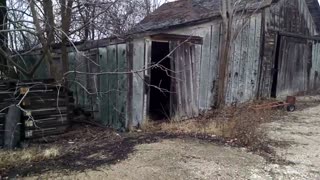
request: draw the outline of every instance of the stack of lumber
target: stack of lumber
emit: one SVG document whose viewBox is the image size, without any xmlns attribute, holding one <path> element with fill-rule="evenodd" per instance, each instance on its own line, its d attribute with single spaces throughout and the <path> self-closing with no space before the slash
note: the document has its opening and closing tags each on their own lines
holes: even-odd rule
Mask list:
<svg viewBox="0 0 320 180">
<path fill-rule="evenodd" d="M 58 84 L 55 83 L 54 80 L 48 79 L 46 80 L 39 80 L 16 82 L 12 83 L 4 82 L 0 83 L 0 102 L 1 100 L 0 108 L 2 109 L 14 105 L 18 107 L 21 111 L 21 118 L 20 122 L 21 126 L 21 131 L 20 131 L 22 139 L 31 139 L 44 137 L 54 135 L 61 134 L 65 132 L 70 124 L 70 119 L 72 118 L 73 106 L 73 102 L 72 93 Z M 5 117 L 9 110 L 5 110 L 0 113 L 0 132 L 6 131 L 5 127 L 6 121 L 11 120 Z M 7 137 L 1 136 L 3 134 L 0 133 L 0 146 Z"/>
</svg>

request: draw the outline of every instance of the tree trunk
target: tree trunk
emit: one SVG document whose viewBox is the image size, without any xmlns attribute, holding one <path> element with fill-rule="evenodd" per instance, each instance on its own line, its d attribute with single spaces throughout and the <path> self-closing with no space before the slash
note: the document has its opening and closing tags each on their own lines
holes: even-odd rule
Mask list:
<svg viewBox="0 0 320 180">
<path fill-rule="evenodd" d="M 68 40 L 69 30 L 70 32 L 71 16 L 72 10 L 73 0 L 60 0 L 61 5 L 61 10 L 62 28 L 62 42 L 61 51 L 62 68 L 63 72 L 62 74 L 66 73 L 69 69 L 68 55 L 68 51 L 67 47 L 69 39 Z"/>
<path fill-rule="evenodd" d="M 225 103 L 225 98 L 227 87 L 226 88 L 228 81 L 228 69 L 230 54 L 231 47 L 232 33 L 233 10 L 231 1 L 229 0 L 221 0 L 222 5 L 221 14 L 223 20 L 222 25 L 223 38 L 221 50 L 221 54 L 219 66 L 219 74 L 218 85 L 217 106 L 221 107 L 225 106 L 226 102 Z"/>
<path fill-rule="evenodd" d="M 6 26 L 7 21 L 6 12 L 7 14 L 6 5 L 6 0 L 0 0 L 0 19 L 2 23 L 0 25 L 0 30 L 6 30 L 7 28 L 7 24 Z M 7 51 L 8 39 L 8 33 L 6 32 L 1 32 L 0 35 L 0 48 L 5 51 Z M 7 62 L 5 56 L 1 55 L 0 56 L 0 64 L 5 66 L 1 66 L 0 69 L 0 76 L 6 69 L 7 68 L 3 68 L 6 66 Z"/>
</svg>

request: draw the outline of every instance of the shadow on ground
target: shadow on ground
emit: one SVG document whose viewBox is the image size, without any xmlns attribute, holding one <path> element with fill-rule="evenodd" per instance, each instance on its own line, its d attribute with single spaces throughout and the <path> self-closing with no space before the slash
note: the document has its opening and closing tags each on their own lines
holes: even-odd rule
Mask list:
<svg viewBox="0 0 320 180">
<path fill-rule="evenodd" d="M 22 165 L 15 166 L 2 172 L 2 177 L 14 178 L 18 176 L 21 177 L 32 175 L 41 174 L 50 171 L 57 171 L 61 173 L 69 173 L 73 171 L 83 171 L 87 169 L 95 169 L 104 165 L 110 165 L 118 163 L 128 158 L 129 154 L 134 152 L 134 147 L 139 144 L 145 144 L 158 142 L 165 139 L 184 138 L 188 139 L 195 138 L 222 145 L 226 142 L 221 138 L 202 135 L 184 135 L 160 133 L 127 133 L 119 134 L 109 129 L 91 127 L 81 128 L 77 127 L 77 128 L 62 136 L 55 137 L 51 139 L 43 139 L 38 141 L 32 142 L 32 146 L 37 146 L 40 148 L 44 148 L 54 146 L 61 147 L 62 154 L 56 158 L 44 161 L 27 163 Z"/>
</svg>

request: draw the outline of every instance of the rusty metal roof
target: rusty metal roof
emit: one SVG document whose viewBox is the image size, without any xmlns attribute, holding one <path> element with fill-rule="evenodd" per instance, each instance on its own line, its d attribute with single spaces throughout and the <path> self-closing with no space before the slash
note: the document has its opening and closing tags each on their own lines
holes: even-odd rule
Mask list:
<svg viewBox="0 0 320 180">
<path fill-rule="evenodd" d="M 133 29 L 130 33 L 136 33 L 163 29 L 190 24 L 196 23 L 207 22 L 220 15 L 221 0 L 177 0 L 177 1 L 166 3 L 161 6 L 152 13 L 146 17 L 137 25 Z M 238 7 L 239 10 L 254 10 L 258 8 L 263 8 L 279 1 L 280 0 L 247 0 L 242 2 Z M 320 8 L 317 0 L 306 0 L 311 13 L 316 24 L 318 31 L 320 28 Z"/>
</svg>

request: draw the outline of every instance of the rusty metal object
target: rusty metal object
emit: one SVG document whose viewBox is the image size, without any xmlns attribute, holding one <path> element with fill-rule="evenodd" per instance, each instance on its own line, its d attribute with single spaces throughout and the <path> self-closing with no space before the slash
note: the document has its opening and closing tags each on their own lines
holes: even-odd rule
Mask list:
<svg viewBox="0 0 320 180">
<path fill-rule="evenodd" d="M 278 101 L 267 103 L 260 104 L 258 105 L 251 106 L 248 108 L 255 110 L 271 109 L 273 108 L 282 107 L 286 108 L 289 112 L 295 111 L 296 107 L 295 108 L 296 101 L 296 97 L 292 96 L 287 96 L 286 101 Z"/>
<path fill-rule="evenodd" d="M 286 103 L 292 104 L 292 105 L 296 104 L 296 97 L 294 96 L 287 96 L 286 101 Z"/>
</svg>

